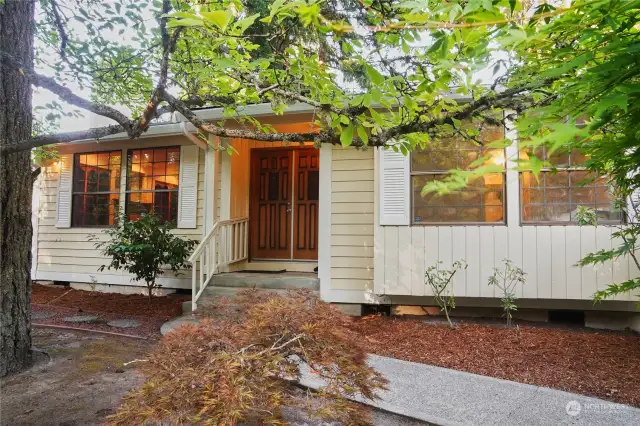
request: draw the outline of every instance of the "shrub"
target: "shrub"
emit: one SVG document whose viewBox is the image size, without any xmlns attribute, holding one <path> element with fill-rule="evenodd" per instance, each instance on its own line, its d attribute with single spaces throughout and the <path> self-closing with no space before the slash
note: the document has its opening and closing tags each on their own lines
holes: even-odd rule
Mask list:
<svg viewBox="0 0 640 426">
<path fill-rule="evenodd" d="M 453 263 L 451 270 L 442 269 L 443 262 L 439 261 L 435 265 L 428 268 L 425 273 L 426 283 L 431 289 L 434 295 L 435 302 L 445 314 L 447 320 L 451 328 L 455 328 L 449 316 L 449 311 L 455 307 L 455 301 L 453 293 L 449 288 L 451 282 L 453 277 L 459 270 L 466 269 L 468 264 L 463 260 L 459 260 Z"/>
<path fill-rule="evenodd" d="M 510 327 L 512 322 L 512 312 L 517 311 L 517 305 L 514 303 L 517 298 L 514 293 L 515 287 L 518 283 L 526 283 L 525 275 L 526 275 L 522 269 L 516 266 L 508 259 L 503 259 L 504 267 L 504 271 L 502 271 L 498 268 L 493 268 L 494 273 L 489 279 L 489 285 L 493 285 L 502 291 L 501 302 L 502 307 L 507 320 L 507 326 Z"/>
<path fill-rule="evenodd" d="M 356 425 L 369 424 L 368 412 L 362 406 L 346 398 L 358 396 L 375 400 L 377 391 L 385 388 L 386 380 L 365 363 L 366 354 L 359 342 L 362 337 L 349 329 L 350 319 L 334 307 L 320 300 L 310 292 L 299 291 L 286 296 L 258 293 L 254 290 L 246 290 L 233 302 L 220 302 L 214 307 L 215 317 L 202 320 L 200 325 L 185 325 L 166 335 L 142 368 L 147 382 L 126 396 L 118 412 L 107 420 L 112 425 L 147 424 L 210 424 L 214 425 L 259 424 L 285 424 L 282 407 L 306 409 L 310 418 Z M 301 400 L 295 383 L 301 376 L 301 366 L 303 362 L 327 384 L 309 399 Z"/>
<path fill-rule="evenodd" d="M 135 276 L 132 280 L 144 281 L 147 287 L 149 300 L 151 302 L 154 289 L 161 287 L 156 282 L 158 275 L 163 275 L 167 268 L 178 275 L 180 270 L 191 268 L 186 259 L 196 245 L 197 241 L 182 238 L 170 232 L 175 227 L 172 223 L 163 221 L 161 217 L 154 214 L 147 214 L 143 213 L 138 220 L 130 221 L 123 215 L 118 221 L 116 227 L 102 231 L 111 237 L 108 241 L 96 243 L 96 247 L 102 249 L 102 254 L 111 258 L 110 264 L 100 266 L 99 271 L 106 269 L 124 270 Z"/>
</svg>

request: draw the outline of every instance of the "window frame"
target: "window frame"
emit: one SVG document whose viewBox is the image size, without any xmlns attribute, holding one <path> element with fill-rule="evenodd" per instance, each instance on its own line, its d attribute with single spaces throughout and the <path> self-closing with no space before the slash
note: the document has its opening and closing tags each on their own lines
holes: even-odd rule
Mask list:
<svg viewBox="0 0 640 426">
<path fill-rule="evenodd" d="M 168 145 L 166 146 L 140 147 L 127 149 L 126 154 L 125 172 L 126 176 L 123 194 L 124 194 L 124 214 L 128 221 L 129 219 L 129 204 L 127 200 L 128 195 L 136 193 L 139 194 L 149 193 L 153 194 L 158 193 L 176 193 L 176 200 L 178 212 L 180 208 L 179 203 L 180 182 L 182 158 L 182 145 Z M 133 151 L 155 150 L 157 149 L 177 149 L 179 153 L 178 170 L 178 186 L 176 189 L 142 190 L 132 190 L 128 189 L 131 176 L 129 172 L 129 158 Z M 178 226 L 178 213 L 177 211 L 174 223 L 176 229 Z"/>
<path fill-rule="evenodd" d="M 519 196 L 519 206 L 520 226 L 584 226 L 575 221 L 542 221 L 538 220 L 534 221 L 529 221 L 525 220 L 524 209 L 525 205 L 523 201 L 524 197 L 524 173 L 533 173 L 530 171 L 522 170 L 518 172 Z M 570 164 L 557 167 L 542 167 L 539 172 L 540 173 L 568 172 L 569 187 L 553 187 L 550 189 L 567 188 L 570 194 L 571 189 L 576 187 L 571 186 L 571 171 L 589 171 L 586 167 L 576 166 Z M 609 225 L 621 225 L 626 223 L 623 216 L 620 220 L 598 220 L 598 224 Z M 536 203 L 526 205 L 532 205 L 546 207 L 546 206 L 561 203 L 546 203 L 542 204 Z M 518 149 L 517 152 L 518 159 L 520 159 L 522 150 Z M 566 204 L 571 205 L 571 197 Z M 598 175 L 598 178 L 605 177 L 607 175 Z M 569 158 L 571 157 L 571 153 L 569 153 Z M 544 190 L 548 188 L 545 185 Z"/>
<path fill-rule="evenodd" d="M 92 151 L 73 153 L 72 165 L 71 188 L 71 213 L 70 228 L 111 228 L 116 226 L 117 220 L 122 210 L 122 190 L 123 164 L 122 160 L 123 156 L 123 149 L 108 149 L 110 150 Z M 75 170 L 77 157 L 83 155 L 98 155 L 102 153 L 114 153 L 116 152 L 120 152 L 120 177 L 119 182 L 120 186 L 117 191 L 102 191 L 80 192 L 75 192 L 75 183 L 76 175 Z M 119 196 L 118 200 L 119 204 L 117 213 L 114 217 L 114 223 L 105 225 L 80 225 L 74 224 L 74 196 L 79 195 L 108 195 L 110 194 L 118 194 Z"/>
<path fill-rule="evenodd" d="M 413 164 L 411 156 L 409 159 L 409 166 L 410 206 L 410 226 L 506 226 L 508 221 L 507 212 L 508 199 L 507 188 L 507 147 L 502 149 L 505 162 L 504 163 L 503 171 L 499 173 L 502 175 L 502 184 L 501 188 L 503 196 L 502 206 L 503 218 L 501 221 L 492 222 L 482 221 L 458 221 L 436 222 L 431 221 L 415 222 L 415 200 L 413 184 L 413 178 L 416 176 L 446 176 L 450 170 L 441 170 L 417 171 L 413 170 Z M 503 137 L 506 137 L 506 132 L 504 126 L 501 126 Z M 410 156 L 414 155 L 415 151 L 411 151 Z M 482 203 L 478 206 L 483 207 Z M 490 150 L 498 150 L 494 148 Z M 474 205 L 470 205 L 472 208 Z"/>
</svg>

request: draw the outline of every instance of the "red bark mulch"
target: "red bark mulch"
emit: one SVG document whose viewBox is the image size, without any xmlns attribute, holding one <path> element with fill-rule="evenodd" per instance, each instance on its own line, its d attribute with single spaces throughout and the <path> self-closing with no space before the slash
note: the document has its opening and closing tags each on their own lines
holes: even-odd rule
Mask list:
<svg viewBox="0 0 640 426">
<path fill-rule="evenodd" d="M 182 302 L 192 299 L 189 295 L 182 295 L 154 296 L 150 305 L 146 295 L 127 295 L 115 293 L 107 293 L 77 290 L 65 286 L 34 284 L 32 294 L 32 303 L 37 304 L 73 308 L 83 312 L 98 313 L 110 313 L 126 317 L 136 316 L 168 320 L 182 314 Z"/>
<path fill-rule="evenodd" d="M 415 318 L 405 318 L 372 316 L 354 320 L 354 329 L 363 335 L 363 340 L 368 352 L 383 356 L 448 368 L 524 383 L 554 388 L 636 406 L 640 406 L 640 336 L 626 333 L 607 332 L 528 326 L 521 326 L 518 333 L 516 329 L 474 324 L 459 324 L 454 331 L 448 325 L 427 323 Z"/>
</svg>

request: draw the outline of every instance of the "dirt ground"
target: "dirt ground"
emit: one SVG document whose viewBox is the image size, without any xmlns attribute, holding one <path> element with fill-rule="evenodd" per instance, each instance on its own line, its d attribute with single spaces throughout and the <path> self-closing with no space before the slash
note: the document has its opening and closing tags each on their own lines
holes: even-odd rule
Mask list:
<svg viewBox="0 0 640 426">
<path fill-rule="evenodd" d="M 2 379 L 0 383 L 0 426 L 34 425 L 78 426 L 101 425 L 105 417 L 113 412 L 126 392 L 142 383 L 143 378 L 135 372 L 136 363 L 123 367 L 124 362 L 143 358 L 153 343 L 149 341 L 100 335 L 92 333 L 36 328 L 32 332 L 34 346 L 49 353 L 49 359 L 44 358 L 28 371 Z"/>
<path fill-rule="evenodd" d="M 85 426 L 102 425 L 107 415 L 115 412 L 122 398 L 129 390 L 142 384 L 144 378 L 136 372 L 136 363 L 126 366 L 122 364 L 137 359 L 144 359 L 154 342 L 150 341 L 101 335 L 97 333 L 36 328 L 32 331 L 34 346 L 48 352 L 49 358 L 43 355 L 41 361 L 25 372 L 0 380 L 0 426 Z M 423 426 L 427 424 L 384 412 L 375 411 L 371 414 L 375 426 Z M 302 411 L 284 408 L 287 419 L 293 426 L 331 426 L 324 423 L 309 420 Z"/>
<path fill-rule="evenodd" d="M 448 368 L 530 384 L 558 389 L 640 407 L 640 335 L 632 333 L 597 331 L 581 328 L 561 328 L 535 324 L 520 325 L 519 329 L 493 325 L 466 323 L 458 323 L 455 331 L 441 323 L 435 323 L 419 317 L 392 317 L 370 316 L 354 320 L 354 328 L 362 334 L 367 351 L 375 354 Z"/>
</svg>

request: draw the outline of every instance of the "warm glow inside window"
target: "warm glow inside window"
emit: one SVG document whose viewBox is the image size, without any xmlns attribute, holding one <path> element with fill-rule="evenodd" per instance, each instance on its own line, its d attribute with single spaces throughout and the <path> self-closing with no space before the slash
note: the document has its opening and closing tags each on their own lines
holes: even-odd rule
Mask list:
<svg viewBox="0 0 640 426">
<path fill-rule="evenodd" d="M 412 209 L 412 223 L 417 224 L 440 223 L 503 223 L 505 219 L 505 172 L 486 175 L 470 183 L 466 188 L 443 195 L 432 193 L 422 196 L 421 191 L 426 183 L 444 178 L 450 169 L 464 169 L 480 158 L 488 157 L 489 162 L 505 167 L 505 153 L 503 149 L 489 149 L 484 146 L 492 141 L 504 139 L 503 127 L 486 127 L 477 137 L 483 144 L 468 139 L 461 136 L 432 141 L 424 150 L 415 150 L 411 155 Z"/>
<path fill-rule="evenodd" d="M 583 167 L 586 157 L 578 152 L 548 155 L 546 148 L 537 148 L 535 154 L 538 158 L 549 162 L 549 167 L 545 168 L 536 176 L 531 172 L 521 172 L 521 196 L 522 218 L 523 223 L 577 223 L 578 206 L 582 206 L 594 209 L 602 222 L 621 222 L 621 212 L 614 207 L 614 196 L 611 186 L 606 177 L 598 176 Z M 520 153 L 520 159 L 528 159 L 532 151 L 524 149 Z"/>
<path fill-rule="evenodd" d="M 167 221 L 177 222 L 177 215 L 180 160 L 180 147 L 164 147 L 160 148 L 129 150 L 127 158 L 126 214 L 130 220 L 135 220 L 144 212 L 154 212 Z"/>
<path fill-rule="evenodd" d="M 108 152 L 74 154 L 72 210 L 72 226 L 80 227 L 87 226 L 106 226 L 113 225 L 118 215 L 120 192 L 121 151 L 112 151 Z"/>
</svg>

